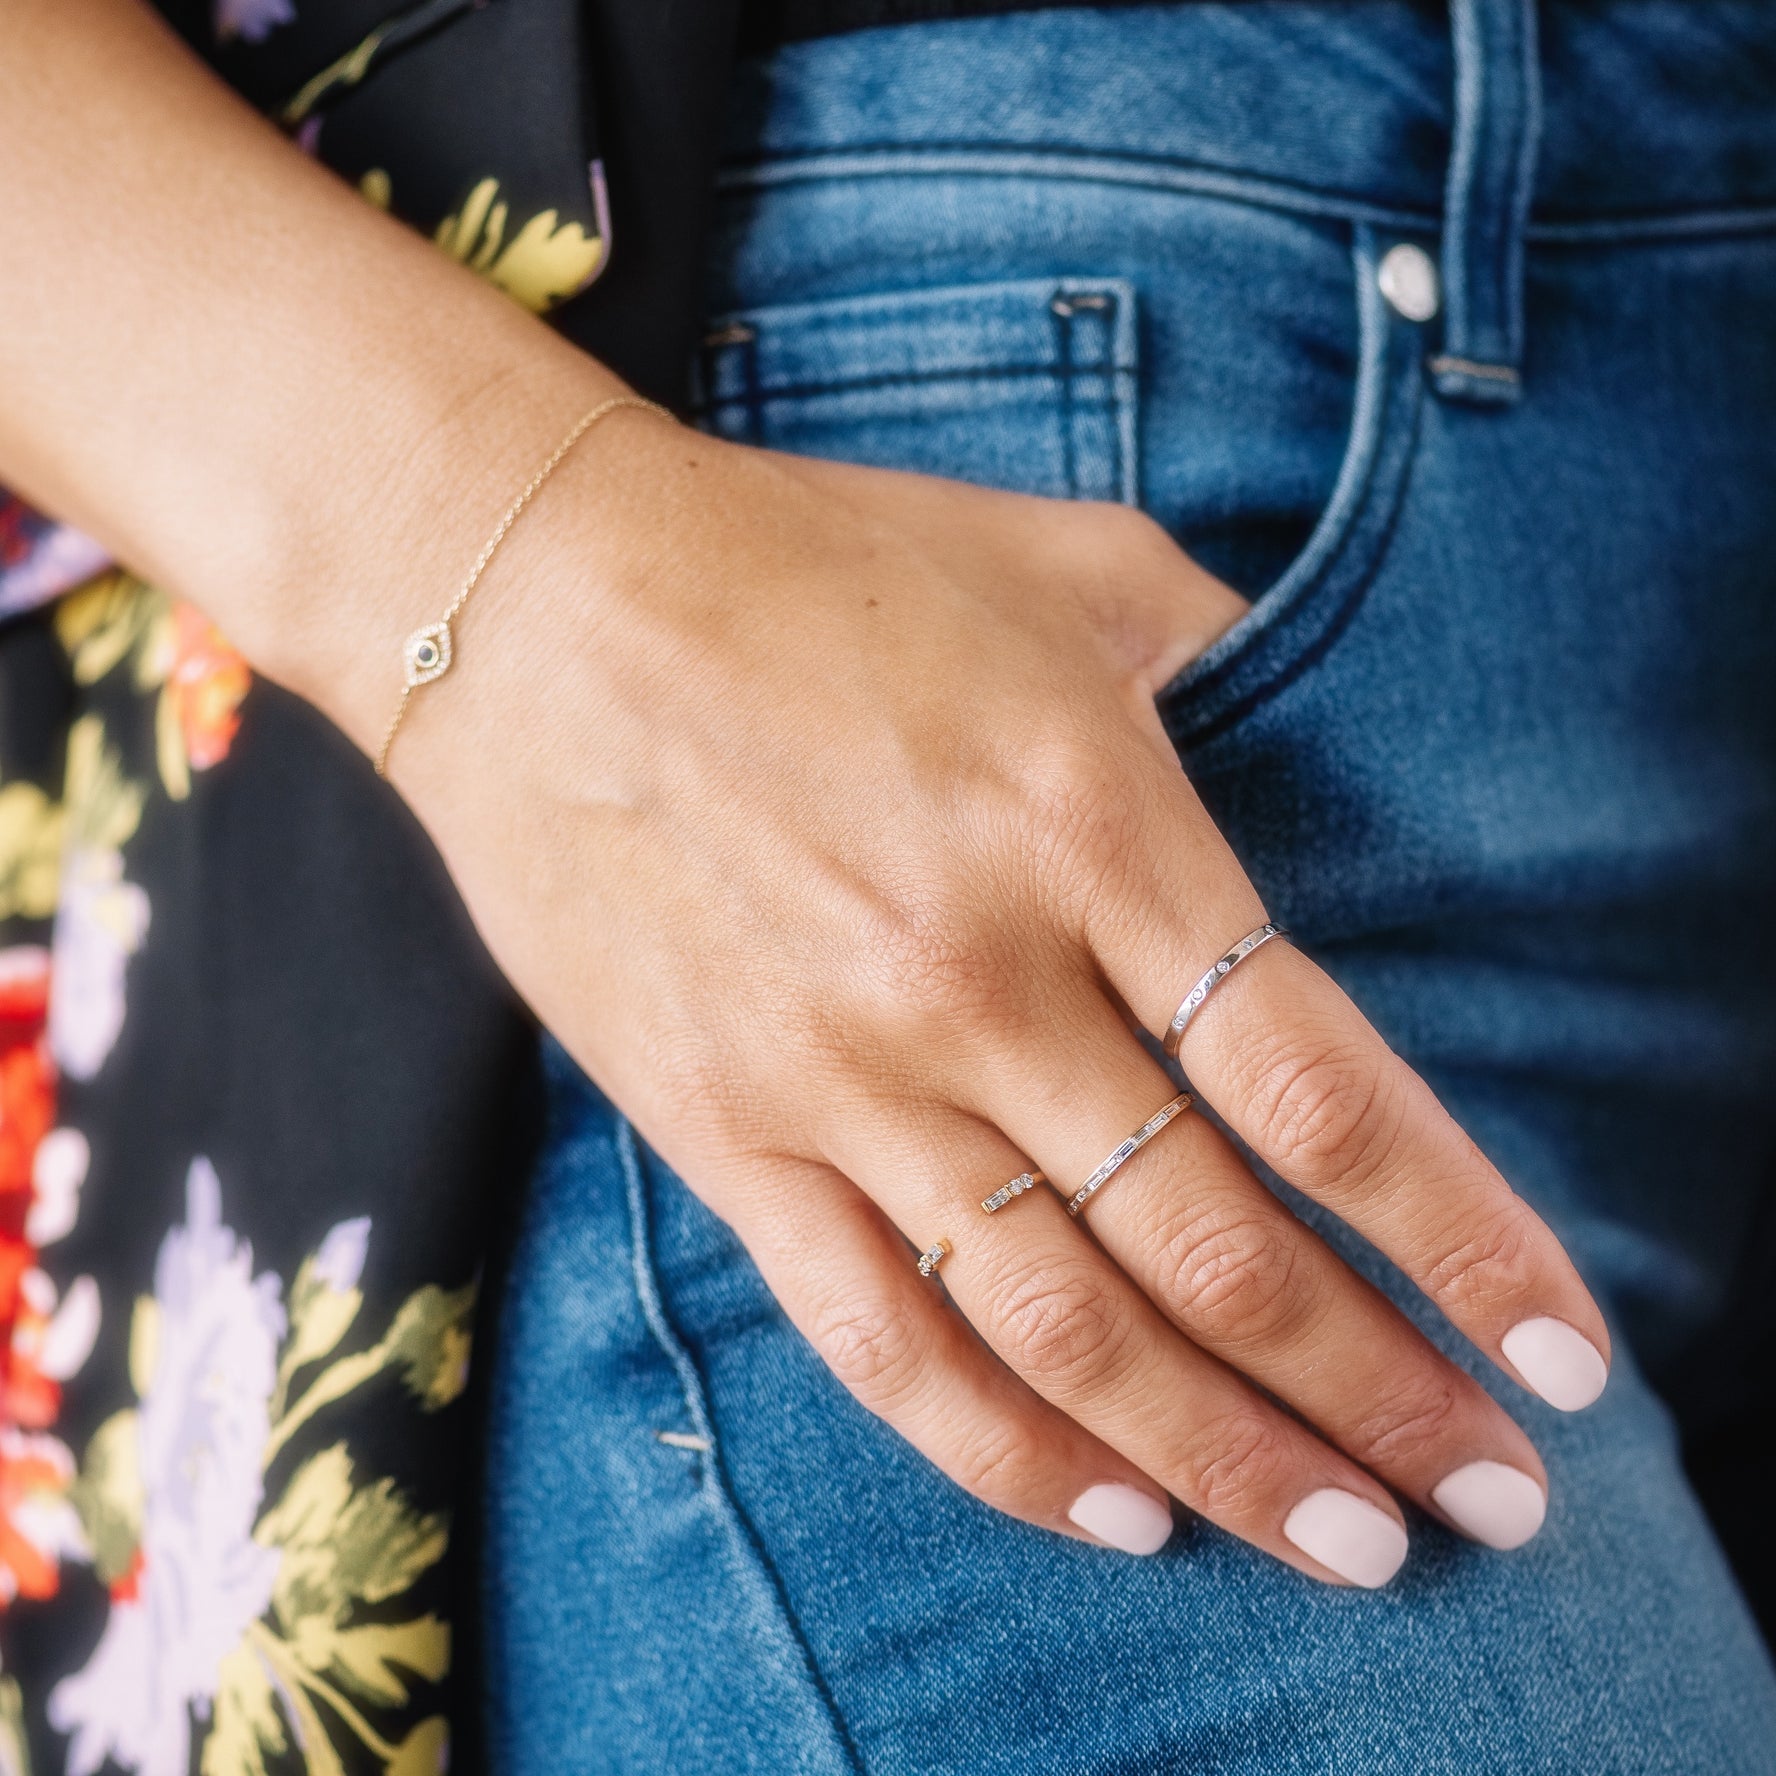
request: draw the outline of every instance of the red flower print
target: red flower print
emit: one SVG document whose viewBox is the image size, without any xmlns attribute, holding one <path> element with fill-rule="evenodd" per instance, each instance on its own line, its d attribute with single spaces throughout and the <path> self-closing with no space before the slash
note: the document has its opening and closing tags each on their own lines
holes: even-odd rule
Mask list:
<svg viewBox="0 0 1776 1776">
<path fill-rule="evenodd" d="M 225 759 L 239 728 L 239 707 L 251 685 L 251 672 L 243 656 L 227 642 L 216 627 L 193 606 L 179 602 L 173 610 L 172 657 L 163 695 L 171 699 L 191 768 L 205 770 Z"/>
</svg>

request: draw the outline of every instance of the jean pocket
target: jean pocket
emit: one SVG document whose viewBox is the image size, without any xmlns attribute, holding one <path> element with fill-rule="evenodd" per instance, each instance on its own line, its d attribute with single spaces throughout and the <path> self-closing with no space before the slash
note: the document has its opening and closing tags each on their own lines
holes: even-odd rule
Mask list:
<svg viewBox="0 0 1776 1776">
<path fill-rule="evenodd" d="M 1351 240 L 1357 346 L 1348 423 L 1332 488 L 1297 553 L 1257 596 L 1244 616 L 1180 672 L 1157 699 L 1162 717 L 1179 751 L 1193 751 L 1232 729 L 1318 662 L 1346 630 L 1383 564 L 1415 454 L 1424 380 L 1420 329 L 1394 313 L 1380 293 L 1377 272 L 1382 248 L 1371 228 L 1357 226 Z"/>
<path fill-rule="evenodd" d="M 800 454 L 934 474 L 1027 494 L 1134 504 L 1138 497 L 1136 301 L 1132 284 L 1118 278 L 1060 277 L 996 282 L 756 308 L 721 316 L 711 325 L 694 366 L 694 400 L 701 424 L 720 437 Z"/>
</svg>

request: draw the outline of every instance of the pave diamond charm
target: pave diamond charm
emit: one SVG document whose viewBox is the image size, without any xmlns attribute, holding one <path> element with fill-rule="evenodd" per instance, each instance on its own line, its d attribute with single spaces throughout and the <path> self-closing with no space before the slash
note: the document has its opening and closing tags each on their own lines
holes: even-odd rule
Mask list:
<svg viewBox="0 0 1776 1776">
<path fill-rule="evenodd" d="M 1020 1174 L 983 1201 L 982 1208 L 988 1214 L 995 1213 L 1024 1192 L 1033 1189 L 1040 1183 L 1046 1182 L 1044 1175 L 1037 1170 Z"/>
<path fill-rule="evenodd" d="M 409 636 L 403 646 L 403 656 L 406 686 L 413 688 L 432 682 L 447 672 L 452 660 L 452 636 L 448 622 L 439 622 L 419 629 Z"/>
</svg>

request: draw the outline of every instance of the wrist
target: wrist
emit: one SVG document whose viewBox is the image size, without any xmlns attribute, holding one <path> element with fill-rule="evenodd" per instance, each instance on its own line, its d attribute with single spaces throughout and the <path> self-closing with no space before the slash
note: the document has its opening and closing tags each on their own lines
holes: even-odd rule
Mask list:
<svg viewBox="0 0 1776 1776">
<path fill-rule="evenodd" d="M 442 615 L 505 509 L 576 419 L 599 399 L 627 392 L 620 381 L 530 317 L 513 311 L 520 325 L 476 354 L 422 352 L 384 365 L 352 424 L 323 439 L 307 484 L 280 481 L 247 523 L 233 528 L 233 547 L 191 591 L 260 671 L 315 704 L 365 750 L 373 752 L 403 683 L 402 646 L 407 635 Z M 241 551 L 264 566 L 254 571 L 239 560 Z"/>
</svg>

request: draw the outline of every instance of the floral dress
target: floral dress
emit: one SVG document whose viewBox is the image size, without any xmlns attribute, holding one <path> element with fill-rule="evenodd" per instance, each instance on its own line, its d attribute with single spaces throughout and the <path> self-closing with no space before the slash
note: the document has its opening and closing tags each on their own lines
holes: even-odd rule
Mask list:
<svg viewBox="0 0 1776 1776">
<path fill-rule="evenodd" d="M 464 1751 L 463 1628 L 474 1419 L 469 1358 L 481 1278 L 522 1175 L 532 1032 L 478 944 L 429 844 L 361 758 L 310 709 L 262 682 L 204 616 L 106 560 L 94 543 L 0 491 L 0 1181 L 0 1776 L 279 1776 L 432 1776 Z M 428 0 L 394 14 L 357 0 L 215 0 L 213 12 L 169 3 L 174 26 L 310 151 L 533 311 L 553 310 L 601 271 L 610 230 L 570 0 L 520 7 Z M 525 107 L 477 103 L 522 68 Z"/>
</svg>

